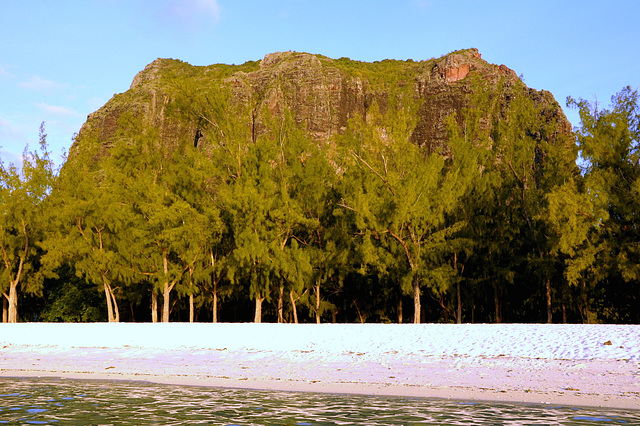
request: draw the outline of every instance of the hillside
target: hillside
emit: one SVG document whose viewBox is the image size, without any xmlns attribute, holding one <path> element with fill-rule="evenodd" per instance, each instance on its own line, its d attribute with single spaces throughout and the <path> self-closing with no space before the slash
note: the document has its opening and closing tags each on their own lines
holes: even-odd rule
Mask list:
<svg viewBox="0 0 640 426">
<path fill-rule="evenodd" d="M 389 60 L 372 63 L 353 61 L 347 58 L 335 59 L 305 53 L 285 52 L 268 54 L 260 61 L 236 66 L 222 64 L 198 67 L 173 59 L 157 59 L 136 75 L 128 91 L 114 96 L 107 104 L 89 116 L 71 153 L 82 149 L 83 136 L 92 131 L 98 131 L 100 143 L 106 148 L 115 143 L 123 123 L 118 124 L 124 114 L 130 115 L 140 122 L 157 128 L 167 148 L 174 147 L 178 138 L 195 138 L 196 133 L 202 134 L 197 145 L 204 146 L 221 138 L 218 121 L 234 120 L 251 129 L 252 138 L 266 131 L 266 116 L 281 116 L 286 112 L 318 142 L 328 142 L 334 135 L 343 133 L 349 120 L 357 115 L 365 117 L 374 104 L 383 111 L 408 104 L 417 104 L 411 141 L 431 151 L 446 145 L 447 135 L 445 119 L 453 113 L 462 125 L 464 109 L 476 107 L 479 95 L 484 97 L 483 123 L 487 129 L 500 118 L 514 97 L 525 96 L 534 101 L 540 115 L 557 129 L 554 133 L 569 134 L 572 128 L 551 93 L 528 88 L 510 68 L 485 62 L 476 48 L 451 53 L 440 58 L 414 62 Z"/>
<path fill-rule="evenodd" d="M 353 322 L 494 322 L 630 320 L 634 312 L 617 303 L 629 297 L 621 280 L 606 295 L 586 283 L 590 256 L 588 235 L 603 215 L 597 202 L 586 198 L 576 163 L 577 141 L 561 108 L 549 92 L 528 88 L 509 67 L 487 63 L 474 48 L 423 61 L 384 61 L 368 63 L 297 52 L 272 53 L 257 62 L 234 65 L 193 66 L 177 60 L 157 59 L 136 75 L 130 87 L 89 116 L 78 135 L 47 203 L 54 214 L 42 246 L 46 252 L 40 263 L 61 277 L 43 291 L 51 301 L 41 318 L 68 319 L 67 305 L 82 306 L 79 318 L 142 321 L 204 321 Z M 95 297 L 105 300 L 96 308 Z"/>
</svg>

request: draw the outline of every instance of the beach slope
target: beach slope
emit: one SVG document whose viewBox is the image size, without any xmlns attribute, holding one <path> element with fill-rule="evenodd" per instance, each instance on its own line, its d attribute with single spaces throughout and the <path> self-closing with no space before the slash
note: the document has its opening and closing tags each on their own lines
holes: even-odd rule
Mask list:
<svg viewBox="0 0 640 426">
<path fill-rule="evenodd" d="M 634 409 L 640 410 L 640 325 L 446 324 L 397 325 L 391 324 L 209 324 L 200 323 L 136 324 L 71 324 L 19 323 L 0 325 L 0 377 L 54 377 L 150 381 L 160 383 L 280 390 L 450 398 L 454 399 L 523 402 Z"/>
</svg>

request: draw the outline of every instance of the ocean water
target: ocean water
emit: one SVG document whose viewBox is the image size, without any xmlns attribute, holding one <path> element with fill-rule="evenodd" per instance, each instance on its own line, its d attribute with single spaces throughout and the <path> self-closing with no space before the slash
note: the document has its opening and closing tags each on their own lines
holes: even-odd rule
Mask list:
<svg viewBox="0 0 640 426">
<path fill-rule="evenodd" d="M 461 425 L 558 425 L 617 424 L 640 425 L 640 411 L 624 411 L 538 405 L 487 403 L 433 399 L 264 391 L 187 386 L 162 385 L 140 382 L 45 379 L 0 378 L 0 424 L 63 425 L 331 425 L 407 425 L 426 424 Z"/>
</svg>

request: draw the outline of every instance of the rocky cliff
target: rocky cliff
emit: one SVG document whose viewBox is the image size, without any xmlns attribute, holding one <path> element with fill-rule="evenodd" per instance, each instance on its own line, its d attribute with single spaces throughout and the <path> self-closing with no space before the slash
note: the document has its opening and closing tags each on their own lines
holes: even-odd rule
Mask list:
<svg viewBox="0 0 640 426">
<path fill-rule="evenodd" d="M 479 108 L 478 98 L 484 96 L 484 126 L 490 128 L 514 97 L 523 96 L 533 99 L 541 117 L 555 128 L 554 133 L 568 134 L 572 128 L 551 93 L 527 88 L 512 69 L 484 61 L 476 48 L 451 53 L 440 58 L 421 61 L 402 61 L 388 60 L 372 63 L 353 61 L 346 58 L 334 59 L 306 53 L 282 52 L 269 54 L 260 61 L 237 65 L 216 65 L 197 67 L 177 60 L 157 59 L 136 75 L 128 91 L 115 96 L 104 106 L 89 116 L 70 152 L 81 150 L 89 135 L 100 143 L 103 156 L 123 133 L 122 129 L 136 121 L 135 127 L 152 126 L 157 129 L 165 147 L 169 150 L 177 138 L 190 138 L 203 147 L 224 135 L 223 127 L 227 128 L 234 121 L 254 138 L 268 129 L 270 120 L 288 114 L 316 140 L 323 142 L 344 131 L 350 118 L 359 115 L 366 118 L 373 107 L 382 112 L 409 103 L 416 105 L 412 141 L 431 151 L 446 145 L 447 133 L 445 119 L 454 113 L 460 123 L 467 107 Z"/>
</svg>

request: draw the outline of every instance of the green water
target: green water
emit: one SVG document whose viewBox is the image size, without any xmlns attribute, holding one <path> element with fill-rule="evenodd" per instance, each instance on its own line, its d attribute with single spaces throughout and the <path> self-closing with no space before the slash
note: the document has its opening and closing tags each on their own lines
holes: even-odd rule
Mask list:
<svg viewBox="0 0 640 426">
<path fill-rule="evenodd" d="M 81 425 L 197 425 L 201 424 L 220 425 L 408 425 L 418 424 L 483 425 L 562 424 L 571 425 L 594 424 L 617 424 L 640 425 L 640 411 L 623 411 L 535 405 L 484 403 L 415 398 L 397 398 L 370 396 L 263 391 L 186 386 L 161 385 L 137 382 L 92 381 L 81 380 L 2 378 L 0 382 L 0 424 Z"/>
</svg>

